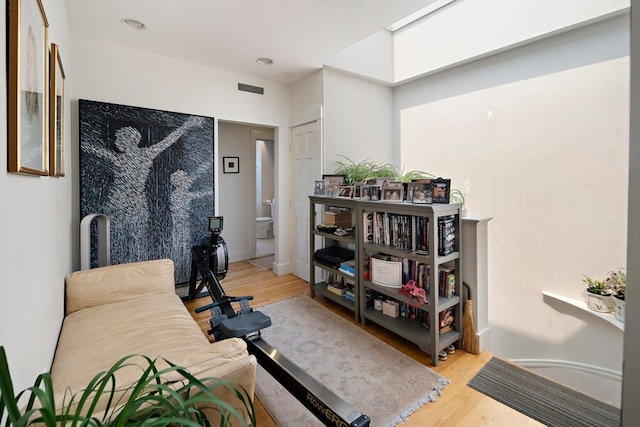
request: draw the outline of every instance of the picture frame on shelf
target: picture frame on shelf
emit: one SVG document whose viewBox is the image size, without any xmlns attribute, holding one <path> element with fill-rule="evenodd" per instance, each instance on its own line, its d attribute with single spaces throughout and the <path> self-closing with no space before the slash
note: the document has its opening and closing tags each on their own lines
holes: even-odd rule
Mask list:
<svg viewBox="0 0 640 427">
<path fill-rule="evenodd" d="M 340 185 L 342 186 L 339 186 L 339 191 L 337 197 L 340 198 L 349 198 L 349 199 L 353 198 L 353 196 L 355 192 L 355 186 L 344 185 Z"/>
<path fill-rule="evenodd" d="M 223 173 L 228 174 L 238 174 L 239 172 L 239 157 L 223 157 Z"/>
<path fill-rule="evenodd" d="M 326 183 L 333 183 L 341 185 L 344 185 L 346 182 L 345 176 L 342 175 L 324 174 L 322 176 L 323 181 L 324 180 L 328 182 Z"/>
<path fill-rule="evenodd" d="M 317 196 L 325 196 L 326 194 L 326 189 L 327 181 L 325 180 L 315 180 L 314 183 L 314 187 L 313 194 Z"/>
<path fill-rule="evenodd" d="M 371 200 L 371 186 L 367 185 L 362 185 L 360 188 L 360 194 L 359 196 L 360 200 Z"/>
<path fill-rule="evenodd" d="M 380 177 L 376 178 L 376 185 L 381 188 L 384 187 L 386 187 L 389 183 L 394 181 L 394 178 L 392 177 Z"/>
<path fill-rule="evenodd" d="M 327 181 L 325 188 L 325 196 L 328 197 L 332 197 L 334 198 L 338 196 L 340 185 L 336 183 L 334 183 Z"/>
<path fill-rule="evenodd" d="M 380 199 L 380 187 L 376 185 L 372 185 L 368 188 L 370 188 L 370 200 L 375 201 L 379 201 Z"/>
<path fill-rule="evenodd" d="M 433 201 L 433 193 L 431 183 L 421 182 L 408 182 L 408 188 L 407 201 L 408 201 L 414 204 L 431 204 Z"/>
<path fill-rule="evenodd" d="M 438 178 L 431 181 L 433 196 L 433 203 L 447 204 L 449 203 L 450 189 L 450 184 L 451 180 L 449 179 Z"/>
<path fill-rule="evenodd" d="M 50 80 L 49 131 L 49 175 L 57 177 L 61 177 L 65 176 L 64 167 L 64 157 L 65 143 L 64 139 L 65 125 L 65 74 L 58 45 L 52 42 L 50 54 Z"/>
<path fill-rule="evenodd" d="M 41 0 L 8 0 L 8 50 L 7 61 L 8 83 L 8 171 L 18 173 L 43 176 L 49 174 L 49 102 L 49 64 L 48 21 Z"/>
<path fill-rule="evenodd" d="M 381 189 L 382 193 L 381 199 L 386 202 L 402 202 L 404 197 L 404 189 L 402 186 L 398 187 L 392 187 L 388 186 Z"/>
</svg>

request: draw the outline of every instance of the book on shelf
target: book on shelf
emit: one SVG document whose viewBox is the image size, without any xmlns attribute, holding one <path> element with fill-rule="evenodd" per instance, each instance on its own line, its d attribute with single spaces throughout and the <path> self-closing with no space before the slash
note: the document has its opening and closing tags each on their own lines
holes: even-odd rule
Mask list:
<svg viewBox="0 0 640 427">
<path fill-rule="evenodd" d="M 439 313 L 439 330 L 440 334 L 453 330 L 455 318 L 455 307 L 450 307 Z"/>
<path fill-rule="evenodd" d="M 374 225 L 373 216 L 374 214 L 370 212 L 363 212 L 363 239 L 365 243 L 370 243 L 374 241 L 374 228 L 373 230 Z"/>
<path fill-rule="evenodd" d="M 352 276 L 356 275 L 355 274 L 355 260 L 348 260 L 350 261 L 345 261 L 341 263 L 338 269 L 342 272 Z"/>
<path fill-rule="evenodd" d="M 352 302 L 355 302 L 355 292 L 352 290 L 347 289 L 342 296 L 346 299 Z"/>
<path fill-rule="evenodd" d="M 456 251 L 456 238 L 455 215 L 450 215 L 438 219 L 438 240 L 439 244 L 438 249 L 438 255 L 443 256 L 448 255 Z"/>
<path fill-rule="evenodd" d="M 444 297 L 449 298 L 455 295 L 455 287 L 456 281 L 455 276 L 455 272 L 454 268 L 442 264 L 439 268 L 439 291 L 440 295 Z"/>
<path fill-rule="evenodd" d="M 342 296 L 348 287 L 346 283 L 342 282 L 336 282 L 327 285 L 327 291 L 331 292 L 339 296 Z"/>
<path fill-rule="evenodd" d="M 363 261 L 363 267 L 362 278 L 367 281 L 371 280 L 371 257 L 367 255 L 365 255 Z"/>
</svg>

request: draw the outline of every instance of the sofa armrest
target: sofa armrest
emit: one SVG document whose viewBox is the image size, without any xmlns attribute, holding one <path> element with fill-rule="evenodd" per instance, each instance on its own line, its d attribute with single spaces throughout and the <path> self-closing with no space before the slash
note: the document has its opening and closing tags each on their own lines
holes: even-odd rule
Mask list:
<svg viewBox="0 0 640 427">
<path fill-rule="evenodd" d="M 161 293 L 175 293 L 174 270 L 173 260 L 168 259 L 113 265 L 86 270 L 77 271 L 66 277 L 66 314 L 86 308 L 126 300 L 150 294 Z"/>
</svg>

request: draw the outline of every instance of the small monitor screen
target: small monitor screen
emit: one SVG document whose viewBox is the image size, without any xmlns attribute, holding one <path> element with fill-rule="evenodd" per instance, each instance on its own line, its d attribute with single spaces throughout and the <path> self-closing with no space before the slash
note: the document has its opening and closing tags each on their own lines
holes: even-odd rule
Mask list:
<svg viewBox="0 0 640 427">
<path fill-rule="evenodd" d="M 209 217 L 209 231 L 221 231 L 223 227 L 223 217 Z"/>
</svg>

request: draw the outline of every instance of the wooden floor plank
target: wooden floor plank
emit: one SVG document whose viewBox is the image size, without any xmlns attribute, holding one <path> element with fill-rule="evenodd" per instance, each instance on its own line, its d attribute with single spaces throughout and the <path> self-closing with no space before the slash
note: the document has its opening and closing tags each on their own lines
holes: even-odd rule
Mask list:
<svg viewBox="0 0 640 427">
<path fill-rule="evenodd" d="M 441 361 L 437 367 L 430 366 L 430 356 L 424 353 L 414 344 L 373 323 L 369 323 L 365 326 L 355 322 L 353 312 L 329 300 L 317 295 L 315 299 L 325 307 L 411 357 L 451 380 L 436 403 L 428 403 L 414 413 L 402 427 L 447 426 L 514 426 L 525 427 L 541 426 L 543 425 L 465 385 L 492 357 L 490 353 L 484 352 L 477 356 L 458 350 L 445 361 Z M 221 281 L 226 294 L 232 296 L 253 295 L 252 307 L 256 308 L 300 295 L 309 294 L 309 287 L 308 283 L 292 275 L 277 276 L 270 270 L 263 270 L 244 261 L 229 264 L 228 275 Z M 205 297 L 186 302 L 185 305 L 206 335 L 209 328 L 208 320 L 210 316 L 210 312 L 195 313 L 195 309 L 210 303 L 210 298 Z M 260 401 L 256 398 L 256 411 L 258 427 L 274 427 L 275 423 Z"/>
</svg>

